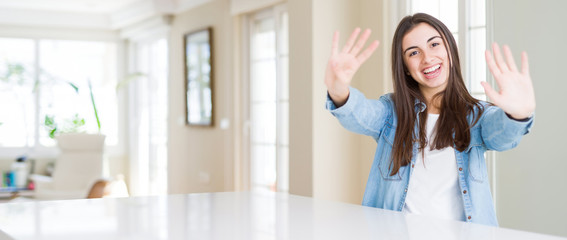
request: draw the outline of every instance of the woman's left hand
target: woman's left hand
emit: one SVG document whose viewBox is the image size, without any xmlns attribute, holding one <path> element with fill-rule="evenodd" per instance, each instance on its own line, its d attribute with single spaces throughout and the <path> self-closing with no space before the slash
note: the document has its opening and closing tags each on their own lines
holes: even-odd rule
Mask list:
<svg viewBox="0 0 567 240">
<path fill-rule="evenodd" d="M 526 52 L 522 52 L 521 61 L 521 71 L 518 70 L 509 47 L 504 44 L 503 48 L 505 60 L 500 51 L 498 44 L 493 43 L 494 60 L 489 50 L 485 51 L 486 61 L 490 71 L 499 87 L 499 92 L 495 91 L 486 81 L 481 83 L 485 90 L 486 95 L 490 98 L 495 105 L 499 107 L 505 112 L 515 119 L 524 119 L 530 117 L 535 110 L 536 104 L 532 81 L 529 72 L 528 57 Z"/>
</svg>

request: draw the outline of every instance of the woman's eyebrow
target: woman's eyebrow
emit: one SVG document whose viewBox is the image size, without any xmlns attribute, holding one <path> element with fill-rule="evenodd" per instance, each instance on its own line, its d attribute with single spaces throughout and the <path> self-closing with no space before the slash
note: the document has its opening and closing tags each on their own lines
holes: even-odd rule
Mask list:
<svg viewBox="0 0 567 240">
<path fill-rule="evenodd" d="M 431 38 L 427 40 L 427 44 L 428 43 L 434 39 L 437 38 L 442 38 L 439 36 L 435 36 L 431 37 Z"/>
<path fill-rule="evenodd" d="M 404 49 L 403 55 L 405 55 L 406 52 L 411 49 L 417 48 L 417 46 L 410 46 L 412 47 L 408 47 L 405 51 Z M 430 38 L 427 40 L 427 44 L 428 43 L 436 38 L 442 38 L 439 36 L 434 36 Z"/>
</svg>

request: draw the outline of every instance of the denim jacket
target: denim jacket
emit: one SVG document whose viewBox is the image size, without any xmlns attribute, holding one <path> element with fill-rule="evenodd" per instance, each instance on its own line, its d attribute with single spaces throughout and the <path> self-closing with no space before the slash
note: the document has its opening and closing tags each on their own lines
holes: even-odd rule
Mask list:
<svg viewBox="0 0 567 240">
<path fill-rule="evenodd" d="M 362 205 L 397 211 L 402 211 L 404 206 L 410 177 L 413 171 L 411 167 L 415 162 L 418 151 L 418 144 L 413 144 L 413 157 L 410 165 L 402 166 L 397 174 L 391 176 L 390 161 L 397 123 L 397 118 L 391 94 L 386 94 L 378 100 L 366 99 L 364 95 L 356 89 L 351 87 L 349 99 L 342 107 L 336 108 L 331 99 L 327 96 L 326 107 L 341 123 L 348 130 L 373 137 L 377 143 L 376 152 L 365 189 Z M 503 110 L 495 106 L 483 102 L 484 112 L 478 122 L 471 129 L 471 140 L 469 146 L 462 152 L 455 149 L 456 158 L 458 169 L 458 179 L 464 206 L 466 222 L 471 222 L 494 226 L 498 225 L 487 176 L 487 168 L 484 153 L 488 150 L 504 151 L 516 147 L 522 136 L 528 133 L 533 123 L 533 117 L 525 121 L 518 121 L 509 118 Z M 417 102 L 416 106 L 419 111 L 425 111 L 425 104 Z M 473 118 L 472 114 L 467 118 L 472 125 Z"/>
</svg>

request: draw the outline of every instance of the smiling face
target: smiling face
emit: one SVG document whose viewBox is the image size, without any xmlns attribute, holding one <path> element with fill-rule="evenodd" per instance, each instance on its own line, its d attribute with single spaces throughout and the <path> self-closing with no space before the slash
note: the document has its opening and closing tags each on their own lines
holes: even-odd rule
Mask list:
<svg viewBox="0 0 567 240">
<path fill-rule="evenodd" d="M 416 26 L 404 36 L 402 41 L 403 59 L 409 74 L 418 84 L 423 95 L 428 98 L 442 91 L 446 88 L 449 76 L 450 62 L 447 49 L 445 45 L 441 34 L 428 24 L 421 23 Z"/>
</svg>

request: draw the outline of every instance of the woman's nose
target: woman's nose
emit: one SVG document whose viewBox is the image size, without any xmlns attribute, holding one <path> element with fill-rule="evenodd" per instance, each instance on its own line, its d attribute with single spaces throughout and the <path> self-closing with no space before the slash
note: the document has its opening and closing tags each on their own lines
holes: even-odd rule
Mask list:
<svg viewBox="0 0 567 240">
<path fill-rule="evenodd" d="M 434 58 L 432 53 L 431 53 L 428 51 L 423 51 L 422 57 L 423 56 L 422 60 L 424 63 L 428 63 L 432 62 Z"/>
</svg>

